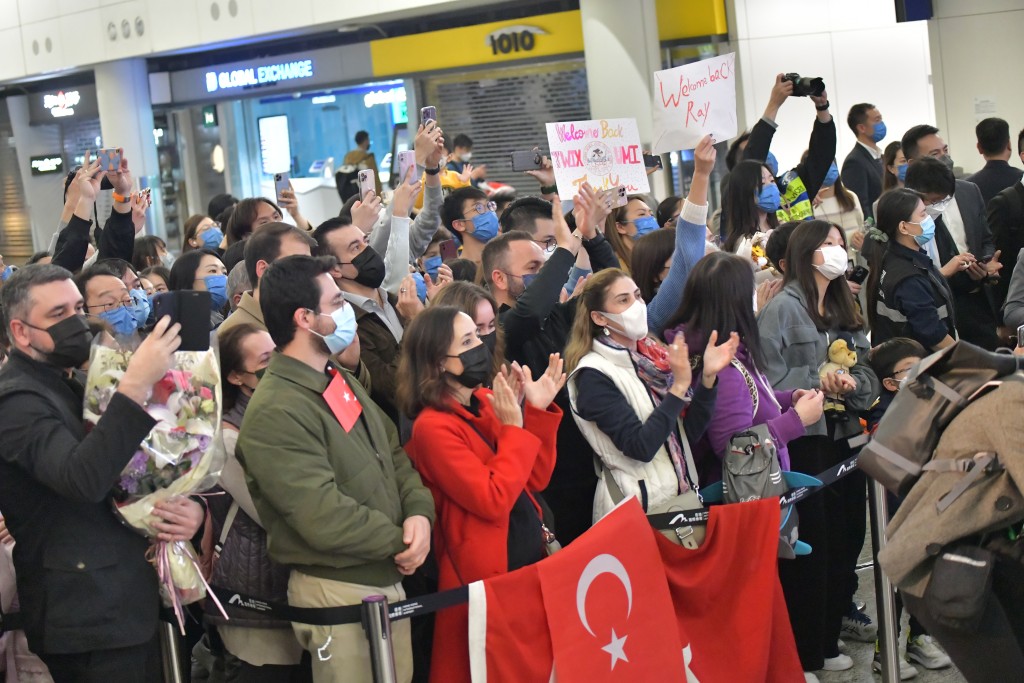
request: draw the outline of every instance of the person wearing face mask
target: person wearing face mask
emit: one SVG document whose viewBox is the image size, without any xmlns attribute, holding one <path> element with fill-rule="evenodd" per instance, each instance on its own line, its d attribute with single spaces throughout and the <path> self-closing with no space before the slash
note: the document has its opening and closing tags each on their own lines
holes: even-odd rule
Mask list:
<svg viewBox="0 0 1024 683">
<path fill-rule="evenodd" d="M 504 334 L 498 319 L 499 311 L 497 302 L 487 290 L 477 284 L 468 282 L 453 282 L 439 291 L 436 297 L 430 302 L 432 306 L 453 306 L 470 316 L 476 325 L 478 336 L 489 349 L 492 359 L 491 379 L 500 371 L 505 359 L 505 347 Z"/>
<path fill-rule="evenodd" d="M 633 280 L 621 270 L 609 269 L 590 277 L 583 291 L 566 354 L 572 412 L 577 425 L 597 455 L 602 471 L 593 501 L 593 521 L 599 520 L 617 504 L 610 481 L 625 496 L 636 495 L 646 511 L 664 506 L 679 495 L 696 489 L 700 485 L 690 449 L 704 434 L 715 405 L 717 375 L 733 358 L 740 340 L 735 333 L 720 345 L 716 333 L 711 333 L 703 357 L 701 380 L 691 391 L 691 363 L 686 343 L 674 343 L 667 347 L 648 334 L 646 307 Z"/>
<path fill-rule="evenodd" d="M 218 547 L 218 557 L 213 567 L 211 582 L 226 589 L 271 601 L 287 601 L 288 568 L 270 559 L 267 548 L 267 535 L 246 484 L 244 471 L 234 453 L 246 409 L 269 363 L 276 346 L 266 330 L 249 323 L 241 323 L 218 334 L 223 392 L 223 414 L 222 431 L 227 458 L 214 491 L 222 494 L 208 497 L 213 536 L 209 540 Z M 299 675 L 302 650 L 292 631 L 290 623 L 278 621 L 260 614 L 225 604 L 229 620 L 225 620 L 211 600 L 206 600 L 206 620 L 215 627 L 224 647 L 224 680 L 229 682 L 260 681 L 287 683 Z"/>
<path fill-rule="evenodd" d="M 390 602 L 405 599 L 400 579 L 413 573 L 427 557 L 435 504 L 401 446 L 395 426 L 350 372 L 328 361 L 356 340 L 356 317 L 331 274 L 338 267 L 334 258 L 297 255 L 278 259 L 267 268 L 260 280 L 260 303 L 267 329 L 277 349 L 247 407 L 236 448 L 261 525 L 267 530 L 270 559 L 289 567 L 288 603 L 302 608 L 359 604 L 368 595 L 385 595 Z M 361 625 L 323 626 L 291 624 L 300 646 L 311 654 L 314 683 L 341 680 L 368 683 L 373 680 L 372 665 Z M 410 683 L 412 675 L 410 631 L 408 621 L 391 626 L 397 682 Z"/>
<path fill-rule="evenodd" d="M 883 191 L 883 174 L 884 168 L 883 153 L 878 144 L 887 136 L 886 125 L 878 108 L 868 103 L 857 103 L 850 108 L 847 119 L 847 124 L 858 140 L 842 164 L 842 181 L 857 197 L 860 206 L 864 209 L 865 217 L 873 217 L 873 206 Z"/>
<path fill-rule="evenodd" d="M 657 219 L 654 215 L 649 198 L 642 195 L 629 195 L 625 205 L 612 210 L 605 222 L 604 233 L 618 259 L 618 267 L 629 273 L 630 257 L 635 242 L 643 236 L 655 231 L 659 228 Z"/>
<path fill-rule="evenodd" d="M 403 351 L 399 400 L 404 414 L 415 420 L 407 450 L 433 497 L 437 512 L 434 541 L 440 591 L 528 566 L 542 560 L 553 537 L 544 521 L 539 492 L 547 486 L 556 460 L 556 435 L 563 413 L 552 401 L 565 382 L 560 355 L 552 353 L 545 371 L 534 375 L 516 365 L 494 377 L 490 348 L 479 338 L 473 318 L 454 307 L 433 305 L 411 323 Z M 467 653 L 467 609 L 461 606 L 437 613 L 430 676 L 432 683 L 470 680 Z M 485 387 L 493 381 L 493 390 Z"/>
<path fill-rule="evenodd" d="M 156 422 L 144 409 L 152 387 L 168 371 L 180 342 L 179 327 L 164 317 L 134 352 L 103 416 L 87 434 L 81 419 L 83 387 L 72 372 L 88 361 L 92 337 L 82 311 L 84 302 L 68 271 L 56 265 L 32 265 L 19 270 L 0 290 L 11 355 L 0 374 L 0 438 L 5 447 L 0 455 L 0 505 L 7 531 L 18 541 L 14 561 L 23 627 L 30 648 L 46 663 L 53 681 L 120 681 L 146 683 L 161 677 L 157 631 L 160 600 L 156 573 L 146 558 L 150 541 L 125 526 L 113 511 L 111 488 Z M 189 541 L 205 519 L 202 506 L 189 499 L 172 499 L 155 506 L 159 541 Z"/>
<path fill-rule="evenodd" d="M 485 245 L 499 234 L 499 220 L 494 210 L 495 206 L 483 191 L 472 187 L 458 188 L 445 197 L 440 214 L 443 225 L 456 236 L 461 244 L 461 257 L 480 265 Z"/>
<path fill-rule="evenodd" d="M 185 290 L 206 291 L 211 294 L 211 308 L 210 315 L 211 329 L 216 329 L 223 321 L 228 300 L 227 293 L 227 272 L 223 263 L 214 251 L 205 248 L 184 253 L 175 262 L 170 274 L 169 287 L 171 291 Z"/>
<path fill-rule="evenodd" d="M 136 312 L 136 300 L 125 286 L 122 280 L 101 265 L 96 265 L 82 271 L 74 280 L 84 298 L 84 310 L 87 315 L 104 322 L 117 337 L 128 337 L 134 335 L 145 323 L 145 317 L 140 326 Z M 145 312 L 148 318 L 148 305 Z"/>
<path fill-rule="evenodd" d="M 844 230 L 849 243 L 858 232 L 864 231 L 864 216 L 857 195 L 847 189 L 844 185 L 837 164 L 833 162 L 825 179 L 813 202 L 814 212 L 814 217 L 838 225 Z M 851 258 L 855 255 L 851 253 Z"/>
<path fill-rule="evenodd" d="M 183 229 L 183 244 L 182 249 L 183 253 L 196 249 L 204 248 L 214 250 L 222 250 L 224 241 L 224 234 L 219 225 L 210 217 L 200 214 L 191 215 L 185 222 Z"/>
<path fill-rule="evenodd" d="M 452 151 L 448 158 L 446 169 L 460 175 L 464 176 L 468 165 L 470 168 L 469 179 L 473 187 L 478 187 L 481 180 L 485 179 L 487 171 L 486 165 L 469 166 L 473 156 L 472 150 L 473 146 L 473 140 L 466 134 L 458 134 L 452 142 Z"/>
<path fill-rule="evenodd" d="M 361 359 L 367 367 L 372 378 L 372 397 L 394 423 L 398 424 L 398 413 L 395 402 L 398 380 L 398 365 L 404 330 L 409 321 L 398 309 L 398 297 L 382 288 L 386 270 L 384 259 L 368 243 L 368 239 L 361 229 L 343 216 L 323 222 L 313 233 L 316 245 L 314 253 L 319 256 L 331 256 L 337 259 L 337 264 L 332 271 L 332 276 L 353 310 L 357 325 Z"/>
<path fill-rule="evenodd" d="M 870 276 L 867 283 L 868 297 L 868 316 L 871 323 L 872 341 L 876 345 L 896 337 L 907 337 L 934 351 L 950 345 L 957 339 L 956 313 L 953 295 L 948 280 L 934 264 L 924 248 L 935 238 L 936 228 L 934 219 L 926 213 L 924 204 L 919 195 L 911 190 L 901 189 L 886 193 L 879 201 L 878 226 L 869 235 L 879 246 L 873 253 Z M 960 269 L 967 259 L 960 259 Z"/>
<path fill-rule="evenodd" d="M 852 294 L 843 277 L 847 268 L 847 256 L 839 229 L 819 219 L 799 223 L 790 236 L 786 247 L 784 288 L 760 309 L 757 319 L 764 359 L 763 373 L 775 390 L 817 390 L 843 398 L 848 413 L 856 414 L 869 409 L 878 394 L 878 380 L 866 362 L 870 347 Z M 780 573 L 800 658 L 805 671 L 849 669 L 853 660 L 837 650 L 839 637 L 874 641 L 875 629 L 869 618 L 853 606 L 855 568 L 865 535 L 865 481 L 862 474 L 854 474 L 832 485 L 833 496 L 812 496 L 797 506 L 800 517 L 800 535 L 815 552 L 780 564 Z M 806 435 L 788 442 L 792 470 L 814 476 L 853 455 L 847 439 L 862 433 L 857 419 L 844 420 L 827 415 L 806 428 Z M 829 373 L 819 378 L 818 369 L 827 359 L 829 346 L 842 335 L 858 356 L 856 365 L 844 374 Z"/>
<path fill-rule="evenodd" d="M 935 238 L 923 247 L 948 280 L 953 294 L 959 333 L 964 340 L 993 351 L 1001 344 L 997 331 L 997 302 L 993 301 L 993 282 L 1001 279 L 1001 253 L 995 249 L 979 188 L 971 183 L 955 180 L 947 164 L 929 154 L 913 159 L 908 170 L 906 187 L 919 193 L 924 201 L 926 213 L 935 221 Z M 932 135 L 923 137 L 918 150 L 935 143 L 927 142 L 938 136 Z"/>
</svg>

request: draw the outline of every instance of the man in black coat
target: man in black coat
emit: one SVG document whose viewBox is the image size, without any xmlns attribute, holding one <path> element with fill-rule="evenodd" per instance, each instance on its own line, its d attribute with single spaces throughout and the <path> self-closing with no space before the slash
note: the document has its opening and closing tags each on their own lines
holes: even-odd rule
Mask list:
<svg viewBox="0 0 1024 683">
<path fill-rule="evenodd" d="M 82 422 L 83 388 L 71 372 L 89 358 L 91 334 L 82 312 L 83 300 L 68 271 L 60 266 L 35 264 L 17 271 L 0 291 L 11 354 L 0 375 L 0 510 L 16 545 L 13 553 L 21 611 L 29 647 L 46 663 L 56 683 L 112 681 L 138 683 L 160 680 L 159 651 L 156 640 L 159 599 L 156 573 L 145 557 L 149 541 L 119 521 L 108 498 L 113 484 L 156 422 L 143 408 L 154 383 L 164 376 L 180 343 L 179 326 L 164 318 L 135 352 L 103 416 L 88 434 Z M 188 498 L 162 503 L 153 508 L 160 541 L 190 540 L 203 521 L 202 507 Z"/>
<path fill-rule="evenodd" d="M 1018 256 L 1024 247 L 1024 180 L 1018 176 L 1018 180 L 998 193 L 987 204 L 987 217 L 992 233 L 995 247 L 1002 252 L 1002 259 L 1004 263 L 1014 264 L 1018 263 Z M 992 289 L 997 303 L 1001 308 L 1006 301 L 1009 287 L 1010 275 L 1006 273 Z M 1024 163 L 1024 129 L 1018 135 L 1018 154 Z"/>
<path fill-rule="evenodd" d="M 842 180 L 845 187 L 857 195 L 865 218 L 873 217 L 873 204 L 881 194 L 883 173 L 882 152 L 877 143 L 884 139 L 887 132 L 881 113 L 873 104 L 861 103 L 853 105 L 848 114 L 847 124 L 857 137 L 857 142 L 843 162 L 841 173 Z"/>
<path fill-rule="evenodd" d="M 1010 166 L 1008 162 L 1012 155 L 1008 122 L 1002 119 L 993 117 L 985 119 L 976 125 L 977 149 L 986 161 L 985 167 L 965 179 L 974 183 L 979 187 L 986 205 L 1000 192 L 1020 182 L 1024 171 Z"/>
</svg>

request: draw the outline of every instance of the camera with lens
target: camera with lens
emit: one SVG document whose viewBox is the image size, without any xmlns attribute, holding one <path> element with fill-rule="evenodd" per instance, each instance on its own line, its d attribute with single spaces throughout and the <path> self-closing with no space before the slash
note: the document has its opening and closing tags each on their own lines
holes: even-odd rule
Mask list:
<svg viewBox="0 0 1024 683">
<path fill-rule="evenodd" d="M 793 84 L 793 91 L 791 95 L 801 97 L 812 96 L 817 97 L 822 95 L 825 90 L 825 85 L 823 79 L 819 77 L 802 77 L 796 73 L 787 73 L 782 78 L 783 81 L 791 81 Z"/>
</svg>

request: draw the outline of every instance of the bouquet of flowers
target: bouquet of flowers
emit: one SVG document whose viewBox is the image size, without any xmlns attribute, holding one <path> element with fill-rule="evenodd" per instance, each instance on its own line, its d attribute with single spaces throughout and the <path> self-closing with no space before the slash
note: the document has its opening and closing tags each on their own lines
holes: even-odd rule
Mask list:
<svg viewBox="0 0 1024 683">
<path fill-rule="evenodd" d="M 116 511 L 128 525 L 155 540 L 158 532 L 152 524 L 160 520 L 152 514 L 154 505 L 171 498 L 202 492 L 215 484 L 225 460 L 220 431 L 222 405 L 219 365 L 215 351 L 176 351 L 174 366 L 153 388 L 145 409 L 157 422 L 114 484 L 113 497 Z M 166 606 L 173 608 L 183 628 L 182 606 L 202 599 L 208 587 L 199 570 L 195 552 L 190 543 L 154 541 L 148 554 L 159 575 L 161 594 Z M 95 425 L 105 411 L 127 368 L 133 351 L 95 345 L 92 350 L 84 401 L 84 417 L 87 430 Z"/>
<path fill-rule="evenodd" d="M 766 254 L 767 243 L 771 233 L 771 230 L 765 232 L 759 231 L 754 234 L 752 238 L 751 249 L 751 258 L 755 264 L 757 270 L 763 270 L 770 267 Z"/>
</svg>

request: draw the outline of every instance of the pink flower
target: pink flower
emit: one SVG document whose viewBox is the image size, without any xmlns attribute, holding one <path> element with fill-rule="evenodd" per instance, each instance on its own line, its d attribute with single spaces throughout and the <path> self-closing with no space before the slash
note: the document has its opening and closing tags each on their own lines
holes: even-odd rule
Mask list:
<svg viewBox="0 0 1024 683">
<path fill-rule="evenodd" d="M 203 386 L 200 390 L 200 398 L 204 400 L 209 400 L 213 398 L 213 393 L 209 387 Z"/>
</svg>

